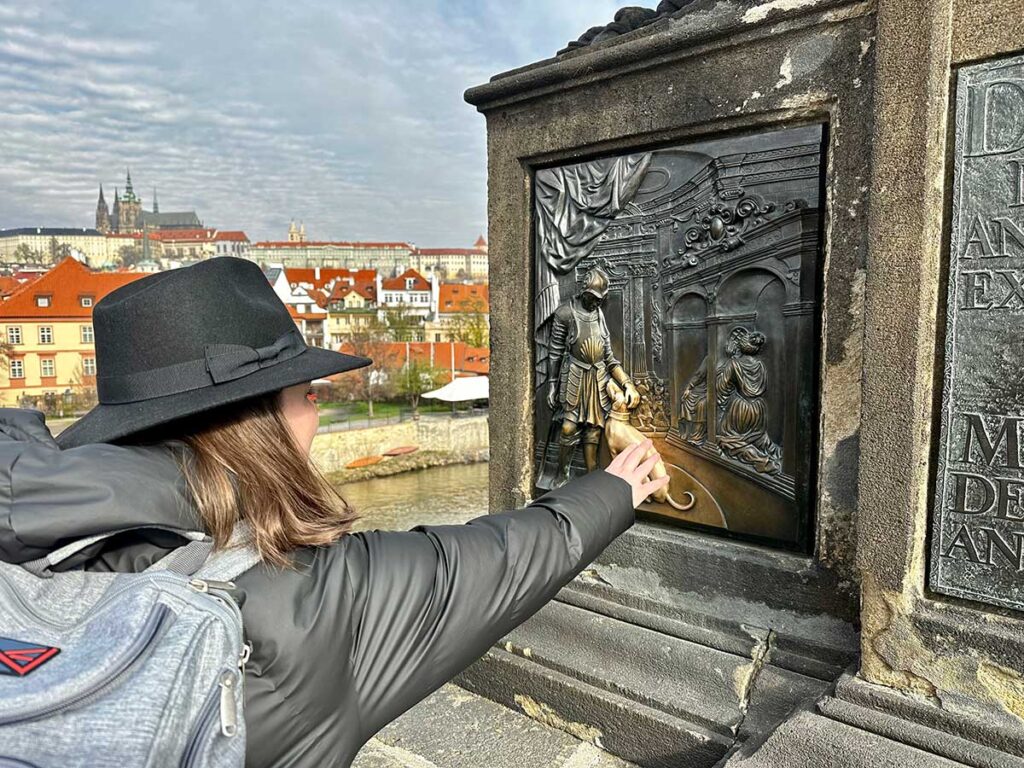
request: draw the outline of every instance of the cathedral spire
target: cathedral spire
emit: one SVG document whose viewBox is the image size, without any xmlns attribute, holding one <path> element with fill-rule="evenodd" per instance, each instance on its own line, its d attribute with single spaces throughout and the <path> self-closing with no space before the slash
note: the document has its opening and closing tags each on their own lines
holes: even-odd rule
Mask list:
<svg viewBox="0 0 1024 768">
<path fill-rule="evenodd" d="M 153 201 L 152 212 L 155 214 L 159 213 L 156 187 L 154 185 L 153 192 Z"/>
<path fill-rule="evenodd" d="M 126 177 L 126 196 L 130 196 L 133 194 L 133 190 L 131 178 L 130 173 L 130 169 L 128 167 Z"/>
<path fill-rule="evenodd" d="M 95 228 L 99 231 L 105 234 L 110 231 L 111 227 L 109 209 L 105 200 L 102 185 L 100 183 L 99 193 L 96 210 L 95 223 Z"/>
</svg>

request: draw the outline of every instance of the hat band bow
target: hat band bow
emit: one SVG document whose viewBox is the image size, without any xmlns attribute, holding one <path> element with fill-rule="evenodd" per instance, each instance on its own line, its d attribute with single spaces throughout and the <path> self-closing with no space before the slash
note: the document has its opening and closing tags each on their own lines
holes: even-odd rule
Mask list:
<svg viewBox="0 0 1024 768">
<path fill-rule="evenodd" d="M 287 333 L 269 345 L 256 348 L 243 345 L 229 344 L 213 344 L 205 346 L 205 358 L 206 368 L 213 383 L 218 384 L 245 376 L 289 359 L 304 351 L 306 345 L 298 331 L 294 330 Z"/>
<path fill-rule="evenodd" d="M 97 392 L 101 404 L 118 404 L 142 401 L 205 388 L 240 378 L 291 359 L 305 351 L 307 346 L 300 332 L 293 328 L 268 345 L 256 348 L 237 344 L 209 344 L 203 349 L 205 357 L 155 369 L 117 376 L 97 377 Z"/>
</svg>

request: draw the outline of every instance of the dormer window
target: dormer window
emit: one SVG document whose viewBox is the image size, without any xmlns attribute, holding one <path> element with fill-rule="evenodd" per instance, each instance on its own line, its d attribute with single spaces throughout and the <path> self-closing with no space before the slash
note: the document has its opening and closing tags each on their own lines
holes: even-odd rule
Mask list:
<svg viewBox="0 0 1024 768">
<path fill-rule="evenodd" d="M 46 308 L 51 306 L 51 295 L 35 295 L 35 302 L 37 307 Z"/>
<path fill-rule="evenodd" d="M 415 282 L 415 278 L 406 278 L 406 290 L 412 290 Z"/>
<path fill-rule="evenodd" d="M 94 300 L 93 296 L 80 296 L 80 306 L 84 308 L 88 308 L 93 306 Z"/>
</svg>

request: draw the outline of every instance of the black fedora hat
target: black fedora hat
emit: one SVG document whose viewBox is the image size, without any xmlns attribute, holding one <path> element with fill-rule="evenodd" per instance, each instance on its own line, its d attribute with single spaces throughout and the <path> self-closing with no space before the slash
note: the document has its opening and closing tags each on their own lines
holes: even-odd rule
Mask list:
<svg viewBox="0 0 1024 768">
<path fill-rule="evenodd" d="M 371 360 L 306 345 L 288 311 L 257 264 L 236 257 L 215 257 L 198 264 L 141 278 L 111 292 L 95 306 L 93 316 L 96 349 L 98 405 L 56 438 L 63 449 L 89 443 L 111 442 L 164 423 L 311 380 L 365 366 Z"/>
</svg>

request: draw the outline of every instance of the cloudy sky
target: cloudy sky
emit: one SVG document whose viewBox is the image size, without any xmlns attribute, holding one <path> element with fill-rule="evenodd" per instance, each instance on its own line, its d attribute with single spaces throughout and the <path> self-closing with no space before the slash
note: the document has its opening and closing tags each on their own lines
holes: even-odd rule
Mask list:
<svg viewBox="0 0 1024 768">
<path fill-rule="evenodd" d="M 289 0 L 283 3 L 248 0 L 149 0 L 77 2 L 70 0 L 0 0 L 0 226 L 93 226 L 97 187 L 102 181 L 109 204 L 129 165 L 135 187 L 148 210 L 155 185 L 162 211 L 195 209 L 208 226 L 245 230 L 252 239 L 284 239 L 290 219 L 305 221 L 310 239 L 400 239 L 426 246 L 468 246 L 486 227 L 484 118 L 462 100 L 463 91 L 499 72 L 549 56 L 592 25 L 610 21 L 620 0 Z"/>
</svg>

